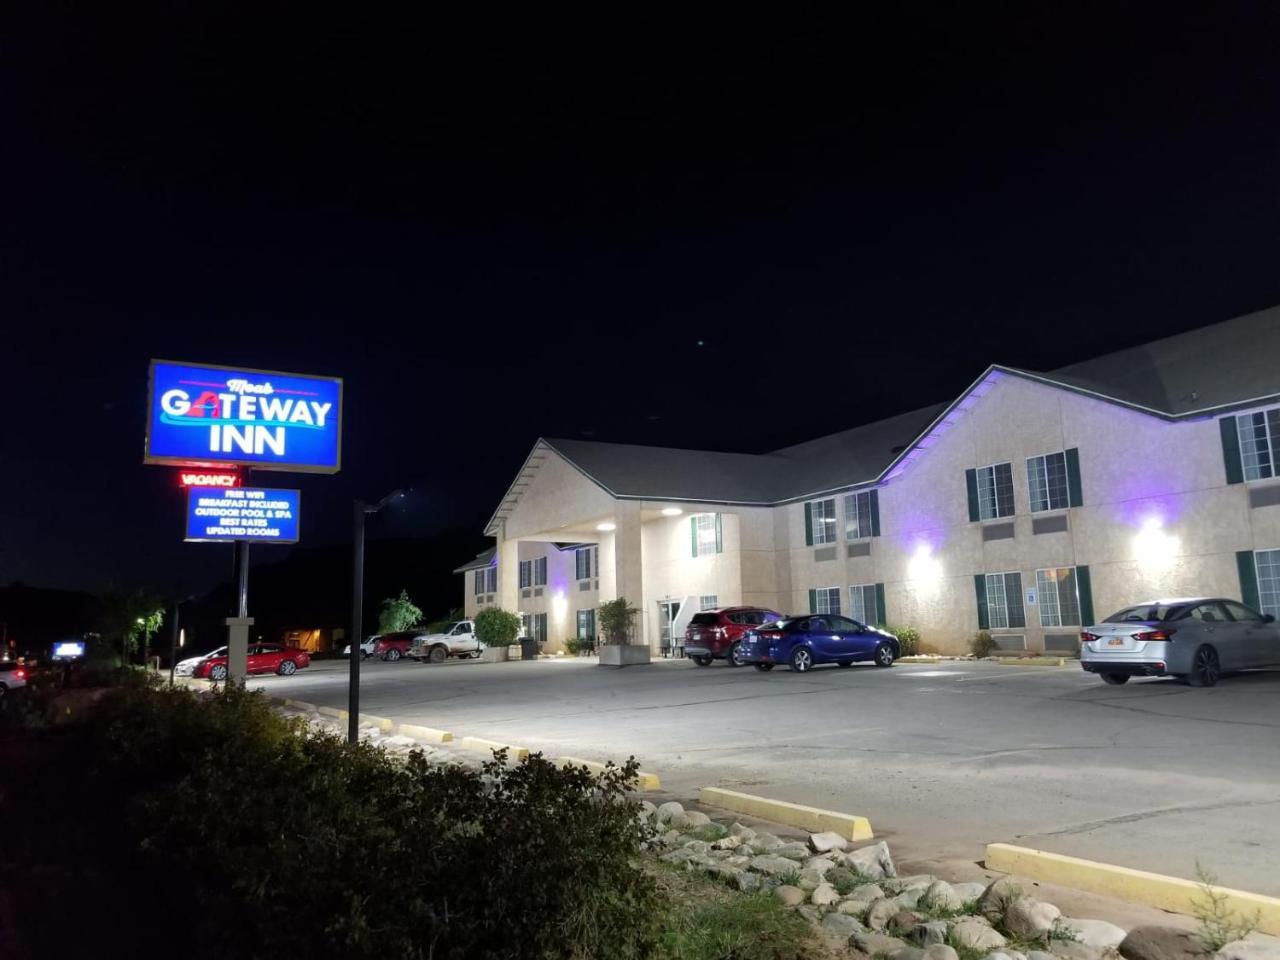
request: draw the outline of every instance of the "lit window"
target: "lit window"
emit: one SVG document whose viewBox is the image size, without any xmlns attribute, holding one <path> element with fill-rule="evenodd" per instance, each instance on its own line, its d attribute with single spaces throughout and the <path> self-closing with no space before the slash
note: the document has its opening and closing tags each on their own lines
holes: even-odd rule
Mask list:
<svg viewBox="0 0 1280 960">
<path fill-rule="evenodd" d="M 1081 620 L 1077 586 L 1076 569 L 1072 567 L 1037 570 L 1036 574 L 1039 599 L 1041 625 L 1045 627 L 1058 627 L 1068 625 L 1080 625 Z"/>
<path fill-rule="evenodd" d="M 810 502 L 806 504 L 807 539 L 811 545 L 818 545 L 837 542 L 837 532 L 836 506 L 834 498 Z"/>
<path fill-rule="evenodd" d="M 821 588 L 811 591 L 813 609 L 810 613 L 819 614 L 840 614 L 840 587 L 830 587 L 828 588 Z"/>
<path fill-rule="evenodd" d="M 883 624 L 885 620 L 884 611 L 879 608 L 875 583 L 849 586 L 850 604 L 849 615 L 858 622 L 871 625 Z M 822 612 L 839 612 L 838 611 L 820 611 Z"/>
<path fill-rule="evenodd" d="M 853 540 L 877 536 L 873 519 L 877 506 L 874 502 L 877 498 L 877 491 L 871 490 L 849 494 L 844 497 L 845 535 L 847 540 Z"/>
<path fill-rule="evenodd" d="M 1057 452 L 1027 459 L 1028 482 L 1032 512 L 1067 508 L 1070 500 L 1065 452 Z"/>
<path fill-rule="evenodd" d="M 577 626 L 577 639 L 590 639 L 595 637 L 595 609 L 588 609 L 586 610 L 578 610 L 576 614 Z"/>
<path fill-rule="evenodd" d="M 693 537 L 693 556 L 697 557 L 721 553 L 720 518 L 718 514 L 697 514 L 690 518 Z"/>
<path fill-rule="evenodd" d="M 497 590 L 497 570 L 496 566 L 491 566 L 486 572 L 486 593 L 495 593 Z"/>
<path fill-rule="evenodd" d="M 979 512 L 980 519 L 985 520 L 1014 515 L 1014 502 L 1011 463 L 1001 463 L 976 469 Z"/>
<path fill-rule="evenodd" d="M 706 611 L 718 609 L 718 595 L 701 595 L 699 599 L 699 606 L 701 611 Z"/>
<path fill-rule="evenodd" d="M 1280 408 L 1273 408 L 1269 410 L 1240 415 L 1236 419 L 1244 477 L 1248 480 L 1266 479 L 1277 475 L 1275 456 L 1276 445 L 1280 440 Z"/>
<path fill-rule="evenodd" d="M 985 581 L 989 626 L 994 629 L 1007 628 L 1024 628 L 1026 625 L 1022 594 L 1021 574 L 1017 572 L 986 574 Z"/>
</svg>

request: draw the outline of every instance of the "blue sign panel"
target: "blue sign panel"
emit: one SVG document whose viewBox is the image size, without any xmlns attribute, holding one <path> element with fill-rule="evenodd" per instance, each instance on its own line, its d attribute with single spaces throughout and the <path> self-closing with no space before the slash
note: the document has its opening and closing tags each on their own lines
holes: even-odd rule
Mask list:
<svg viewBox="0 0 1280 960">
<path fill-rule="evenodd" d="M 186 466 L 243 465 L 261 469 L 335 473 L 341 468 L 342 379 L 153 360 L 151 364 L 145 462 Z"/>
<path fill-rule="evenodd" d="M 298 541 L 300 525 L 300 490 L 288 490 L 248 488 L 192 487 L 188 489 L 186 541 L 222 541 L 245 540 L 260 542 L 293 543 Z"/>
</svg>

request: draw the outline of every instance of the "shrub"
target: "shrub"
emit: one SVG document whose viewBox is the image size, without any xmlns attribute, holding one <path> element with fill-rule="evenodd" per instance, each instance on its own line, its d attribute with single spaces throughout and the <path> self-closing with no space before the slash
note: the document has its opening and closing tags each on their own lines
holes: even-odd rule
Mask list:
<svg viewBox="0 0 1280 960">
<path fill-rule="evenodd" d="M 918 629 L 909 626 L 901 627 L 887 627 L 886 629 L 898 639 L 900 651 L 899 656 L 915 656 L 919 651 L 920 633 Z"/>
<path fill-rule="evenodd" d="M 1197 862 L 1196 867 L 1198 894 L 1192 901 L 1192 911 L 1199 923 L 1197 935 L 1207 952 L 1216 953 L 1229 943 L 1246 938 L 1257 928 L 1261 919 L 1259 911 L 1247 915 L 1234 913 L 1230 907 L 1230 896 L 1217 887 L 1218 879 L 1214 873 Z"/>
<path fill-rule="evenodd" d="M 989 631 L 979 630 L 975 635 L 971 643 L 971 650 L 974 656 L 980 659 L 990 656 L 992 652 L 996 649 L 996 643 Z"/>
<path fill-rule="evenodd" d="M 408 630 L 420 623 L 423 613 L 412 601 L 404 588 L 397 598 L 387 598 L 382 601 L 377 632 L 384 634 Z"/>
<path fill-rule="evenodd" d="M 478 613 L 474 619 L 476 637 L 485 647 L 501 647 L 516 644 L 522 625 L 519 615 L 497 608 L 486 608 Z"/>
<path fill-rule="evenodd" d="M 606 644 L 625 644 L 631 642 L 631 633 L 634 620 L 639 611 L 636 607 L 632 606 L 626 598 L 620 597 L 616 599 L 599 604 L 597 611 L 597 622 Z"/>
<path fill-rule="evenodd" d="M 65 837 L 53 875 L 60 884 L 79 871 L 95 879 L 94 910 L 124 917 L 143 898 L 149 923 L 126 924 L 116 943 L 128 955 L 154 955 L 179 931 L 193 957 L 354 958 L 629 958 L 649 955 L 655 942 L 656 887 L 636 856 L 648 833 L 627 793 L 638 768 L 634 761 L 596 776 L 581 768 L 560 769 L 537 755 L 509 768 L 501 754 L 482 769 L 431 766 L 419 751 L 401 760 L 367 744 L 351 745 L 333 736 L 303 736 L 303 723 L 276 715 L 261 696 L 236 690 L 199 697 L 184 690 L 119 690 L 106 696 L 93 720 L 73 732 L 84 753 L 78 763 L 60 763 L 27 789 L 33 810 L 41 795 L 67 795 L 57 817 L 43 819 L 51 837 Z M 64 955 L 83 955 L 63 942 Z M 28 922 L 41 926 L 38 909 Z"/>
</svg>

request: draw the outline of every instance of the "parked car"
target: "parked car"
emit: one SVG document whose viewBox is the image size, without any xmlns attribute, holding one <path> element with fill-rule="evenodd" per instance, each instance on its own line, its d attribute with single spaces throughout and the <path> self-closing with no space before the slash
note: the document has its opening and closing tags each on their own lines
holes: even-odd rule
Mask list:
<svg viewBox="0 0 1280 960">
<path fill-rule="evenodd" d="M 276 673 L 283 676 L 288 676 L 310 665 L 310 654 L 305 650 L 278 645 L 277 644 L 249 644 L 246 669 L 249 674 Z M 193 667 L 191 675 L 197 678 L 205 678 L 215 681 L 224 681 L 227 677 L 227 647 L 222 647 L 204 657 Z"/>
<path fill-rule="evenodd" d="M 0 665 L 0 700 L 10 691 L 25 687 L 31 672 L 29 667 L 14 661 L 2 661 Z"/>
<path fill-rule="evenodd" d="M 195 670 L 208 658 L 222 658 L 224 663 L 228 649 L 224 646 L 209 652 L 181 660 L 175 666 L 175 675 L 181 677 L 190 677 L 195 675 Z"/>
<path fill-rule="evenodd" d="M 813 614 L 796 617 L 785 617 L 764 624 L 746 633 L 740 642 L 739 658 L 742 663 L 752 663 L 758 670 L 769 671 L 779 664 L 788 664 L 794 672 L 803 673 L 822 663 L 835 663 L 842 667 L 850 667 L 854 662 L 869 661 L 880 667 L 890 667 L 898 659 L 900 650 L 897 638 L 885 631 L 865 625 L 846 617 L 832 614 Z"/>
<path fill-rule="evenodd" d="M 434 663 L 442 662 L 451 656 L 470 658 L 480 658 L 484 648 L 475 635 L 474 621 L 464 620 L 454 623 L 440 633 L 419 635 L 410 653 L 414 658 Z"/>
<path fill-rule="evenodd" d="M 375 655 L 385 661 L 394 662 L 409 655 L 414 642 L 425 633 L 419 630 L 410 630 L 371 636 L 361 644 L 362 660 Z M 344 656 L 350 656 L 350 644 L 343 650 Z"/>
<path fill-rule="evenodd" d="M 1280 630 L 1273 615 L 1265 615 L 1239 602 L 1221 598 L 1182 598 L 1148 601 L 1127 607 L 1082 631 L 1081 663 L 1084 670 L 1099 675 L 1108 684 L 1121 685 L 1133 676 L 1174 676 L 1194 686 L 1213 686 L 1223 674 L 1251 668 L 1280 665 Z"/>
<path fill-rule="evenodd" d="M 684 647 L 686 656 L 690 657 L 699 666 L 707 666 L 717 659 L 726 660 L 730 666 L 737 667 L 743 665 L 738 656 L 740 651 L 740 641 L 749 630 L 762 624 L 778 620 L 781 615 L 765 608 L 740 606 L 700 612 L 693 615 L 686 629 Z"/>
</svg>

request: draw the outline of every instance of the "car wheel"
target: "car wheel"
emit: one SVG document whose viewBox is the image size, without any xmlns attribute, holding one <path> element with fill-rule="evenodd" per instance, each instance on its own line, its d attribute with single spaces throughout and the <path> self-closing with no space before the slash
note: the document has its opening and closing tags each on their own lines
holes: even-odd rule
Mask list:
<svg viewBox="0 0 1280 960">
<path fill-rule="evenodd" d="M 429 651 L 428 658 L 429 662 L 438 664 L 444 662 L 447 658 L 448 654 L 446 648 L 439 646 L 435 646 Z"/>
<path fill-rule="evenodd" d="M 385 653 L 383 659 L 388 662 L 397 662 L 401 657 L 401 653 L 398 649 L 392 648 Z"/>
<path fill-rule="evenodd" d="M 895 659 L 892 647 L 886 643 L 877 646 L 874 656 L 874 665 L 882 668 L 891 667 Z"/>
<path fill-rule="evenodd" d="M 1130 678 L 1128 674 L 1107 673 L 1101 673 L 1100 675 L 1103 681 L 1110 685 L 1124 685 Z"/>
<path fill-rule="evenodd" d="M 770 663 L 755 663 L 754 666 L 758 671 L 765 672 L 769 672 L 774 668 L 774 664 Z"/>
<path fill-rule="evenodd" d="M 790 664 L 792 671 L 799 673 L 808 672 L 813 666 L 813 656 L 811 652 L 808 648 L 802 646 L 796 648 L 793 652 L 790 659 Z"/>
<path fill-rule="evenodd" d="M 740 667 L 746 664 L 741 658 L 741 641 L 732 644 L 729 650 L 727 658 L 728 665 L 732 667 Z"/>
<path fill-rule="evenodd" d="M 713 658 L 709 655 L 697 655 L 690 658 L 700 667 L 706 667 L 711 665 Z"/>
<path fill-rule="evenodd" d="M 482 655 L 482 651 L 478 650 L 470 652 L 469 657 L 471 659 L 479 659 Z"/>
<path fill-rule="evenodd" d="M 842 668 L 847 668 L 852 666 L 852 661 L 846 660 L 838 661 L 838 666 Z"/>
<path fill-rule="evenodd" d="M 212 667 L 209 674 L 209 679 L 215 682 L 225 681 L 228 675 L 227 666 L 218 664 Z"/>
<path fill-rule="evenodd" d="M 1219 658 L 1213 647 L 1206 645 L 1202 645 L 1195 652 L 1193 656 L 1192 668 L 1187 678 L 1190 685 L 1197 687 L 1210 687 L 1216 684 L 1221 674 Z"/>
<path fill-rule="evenodd" d="M 296 663 L 291 660 L 282 660 L 277 669 L 277 673 L 282 676 L 289 676 L 294 674 L 297 669 Z"/>
</svg>

